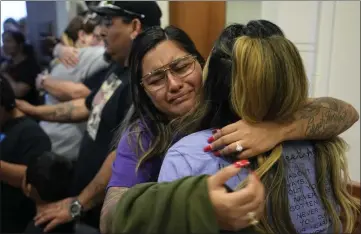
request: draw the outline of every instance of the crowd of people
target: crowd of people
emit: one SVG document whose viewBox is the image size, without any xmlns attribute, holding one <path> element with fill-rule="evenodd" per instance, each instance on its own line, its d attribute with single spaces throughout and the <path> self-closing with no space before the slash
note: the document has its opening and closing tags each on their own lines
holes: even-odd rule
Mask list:
<svg viewBox="0 0 361 234">
<path fill-rule="evenodd" d="M 155 1 L 113 1 L 90 5 L 88 10 L 72 19 L 52 50 L 53 59 L 44 71 L 38 64 L 36 56 L 23 31 L 15 24 L 6 28 L 2 36 L 3 43 L 0 79 L 0 127 L 1 233 L 224 233 L 350 233 L 354 229 L 359 212 L 359 201 L 351 195 L 347 187 L 349 180 L 346 152 L 347 144 L 339 135 L 351 127 L 359 118 L 357 111 L 348 103 L 331 97 L 309 98 L 306 73 L 299 51 L 278 26 L 266 20 L 253 20 L 245 24 L 234 24 L 226 27 L 214 44 L 208 58 L 204 59 L 187 33 L 174 26 L 160 27 L 162 12 Z"/>
</svg>

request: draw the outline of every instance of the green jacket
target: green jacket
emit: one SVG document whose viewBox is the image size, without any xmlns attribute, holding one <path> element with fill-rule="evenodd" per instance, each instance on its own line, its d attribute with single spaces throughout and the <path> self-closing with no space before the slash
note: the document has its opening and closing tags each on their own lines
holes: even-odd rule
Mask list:
<svg viewBox="0 0 361 234">
<path fill-rule="evenodd" d="M 213 208 L 208 195 L 207 180 L 207 175 L 193 177 L 186 177 L 176 181 L 168 183 L 150 183 L 140 184 L 134 187 L 124 194 L 122 198 L 117 205 L 113 220 L 112 233 L 117 234 L 125 233 L 158 234 L 215 234 L 221 232 L 217 223 Z M 242 233 L 255 233 L 251 229 L 247 230 L 243 228 Z"/>
</svg>

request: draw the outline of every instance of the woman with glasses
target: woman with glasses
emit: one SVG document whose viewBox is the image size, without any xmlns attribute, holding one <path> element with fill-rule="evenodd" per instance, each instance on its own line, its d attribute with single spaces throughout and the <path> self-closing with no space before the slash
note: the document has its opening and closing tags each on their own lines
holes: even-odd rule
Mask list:
<svg viewBox="0 0 361 234">
<path fill-rule="evenodd" d="M 233 157 L 223 158 L 217 157 L 210 152 L 205 152 L 198 146 L 212 135 L 212 129 L 223 128 L 228 121 L 235 121 L 240 118 L 251 124 L 256 124 L 263 121 L 271 121 L 287 124 L 297 110 L 307 102 L 308 90 L 308 83 L 301 56 L 294 44 L 284 37 L 281 30 L 267 31 L 262 25 L 273 25 L 269 22 L 265 21 L 255 27 L 259 28 L 258 35 L 249 33 L 252 23 L 245 25 L 233 25 L 226 29 L 212 51 L 208 61 L 208 66 L 205 73 L 204 96 L 199 101 L 197 110 L 182 119 L 175 120 L 173 124 L 176 135 L 187 135 L 172 146 L 165 156 L 157 182 L 167 182 L 188 176 L 194 176 L 204 174 L 213 174 L 234 161 Z M 256 230 L 265 233 L 352 233 L 359 210 L 357 200 L 353 198 L 347 188 L 349 177 L 345 152 L 347 144 L 340 138 L 336 137 L 320 141 L 284 141 L 268 151 L 250 159 L 251 166 L 264 184 L 266 189 L 266 205 L 263 217 L 258 217 L 261 221 Z M 243 170 L 225 183 L 235 191 L 243 186 L 250 171 Z M 340 209 L 344 212 L 344 223 L 340 218 Z M 252 219 L 257 218 L 255 213 L 248 213 Z M 229 34 L 229 32 L 238 30 L 238 33 Z M 218 92 L 229 95 L 218 96 Z M 222 85 L 216 82 L 221 81 Z M 238 142 L 238 146 L 243 146 Z"/>
<path fill-rule="evenodd" d="M 125 210 L 122 217 L 122 208 L 118 208 L 117 216 L 113 216 L 115 211 L 115 205 L 128 189 L 138 184 L 157 180 L 163 157 L 170 146 L 183 137 L 174 131 L 173 124 L 178 118 L 182 118 L 197 109 L 197 96 L 203 97 L 202 68 L 204 62 L 193 43 L 185 33 L 179 29 L 170 26 L 164 29 L 157 27 L 152 28 L 139 35 L 134 41 L 129 61 L 132 75 L 131 84 L 134 107 L 134 111 L 125 125 L 125 130 L 122 134 L 118 147 L 116 159 L 113 165 L 113 174 L 108 186 L 107 195 L 103 207 L 101 219 L 101 226 L 112 226 L 110 222 L 118 223 L 116 231 L 120 233 L 125 230 L 144 230 L 148 227 L 153 227 L 156 234 L 159 229 L 155 229 L 158 224 L 150 224 L 152 210 L 142 210 L 142 206 L 137 208 L 142 211 L 142 217 L 149 217 L 149 225 L 143 218 L 138 229 L 135 221 L 129 227 L 121 220 L 129 210 Z M 290 141 L 294 138 L 319 137 L 312 135 L 306 135 L 304 130 L 309 118 L 319 117 L 326 110 L 320 109 L 319 104 L 308 107 L 300 107 L 300 112 L 307 110 L 314 114 L 301 118 L 296 116 L 291 126 L 296 128 L 289 131 L 289 126 L 282 126 L 275 128 L 276 123 L 264 124 L 261 131 L 259 125 L 247 126 L 254 134 L 243 140 L 253 141 L 259 138 L 268 140 L 262 144 L 247 145 L 250 150 L 256 148 L 264 152 L 286 139 Z M 238 224 L 236 229 L 244 228 L 255 222 L 254 218 L 260 217 L 263 207 L 262 184 L 253 181 L 255 188 L 246 199 L 239 203 L 239 212 L 232 215 Z M 125 201 L 120 200 L 118 207 L 132 207 L 140 193 L 138 187 L 128 191 Z M 226 208 L 222 211 L 216 210 L 218 226 L 221 229 L 234 230 L 219 218 L 227 213 Z M 171 208 L 167 207 L 163 212 L 159 210 L 158 217 L 164 217 L 163 223 L 170 222 L 168 216 L 171 212 Z M 248 27 L 249 33 L 259 34 L 259 27 Z M 232 141 L 225 145 L 231 145 L 240 140 L 242 135 L 236 134 L 236 140 L 232 137 Z M 340 127 L 342 132 L 350 127 L 356 120 L 352 119 L 348 125 Z M 219 75 L 213 82 L 221 87 L 223 81 Z M 226 120 L 225 125 L 233 123 L 238 126 L 237 119 Z M 228 97 L 229 93 L 214 93 L 221 98 Z M 197 142 L 199 149 L 203 149 L 206 142 Z M 347 104 L 331 99 L 344 108 Z M 187 204 L 188 200 L 183 201 L 179 200 L 179 210 L 183 203 Z M 355 110 L 351 108 L 347 110 L 355 117 Z M 339 133 L 335 128 L 332 134 L 336 135 Z M 275 30 L 271 27 L 265 26 L 267 30 Z M 291 133 L 282 135 L 281 141 L 280 132 Z M 156 202 L 149 198 L 150 205 Z M 320 111 L 316 113 L 312 112 L 314 108 Z M 171 197 L 172 192 L 163 199 Z M 248 213 L 253 214 L 250 220 Z M 323 131 L 320 135 L 327 135 Z M 226 134 L 222 137 L 230 138 Z M 182 218 L 179 222 L 184 222 Z"/>
</svg>

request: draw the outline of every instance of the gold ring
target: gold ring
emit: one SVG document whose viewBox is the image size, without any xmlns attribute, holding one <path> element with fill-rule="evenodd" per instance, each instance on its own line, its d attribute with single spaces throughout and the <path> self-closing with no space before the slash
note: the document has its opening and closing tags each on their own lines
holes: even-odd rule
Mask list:
<svg viewBox="0 0 361 234">
<path fill-rule="evenodd" d="M 256 213 L 254 212 L 249 212 L 248 211 L 247 216 L 250 221 L 250 224 L 252 225 L 256 225 L 260 222 L 254 217 L 256 217 Z"/>
</svg>

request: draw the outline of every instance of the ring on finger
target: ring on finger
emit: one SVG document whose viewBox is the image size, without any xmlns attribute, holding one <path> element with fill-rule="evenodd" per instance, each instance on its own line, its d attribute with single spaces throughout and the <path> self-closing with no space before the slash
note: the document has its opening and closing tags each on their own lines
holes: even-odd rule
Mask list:
<svg viewBox="0 0 361 234">
<path fill-rule="evenodd" d="M 250 224 L 252 225 L 256 225 L 260 222 L 254 217 L 256 217 L 256 213 L 254 212 L 249 212 L 248 211 L 247 216 L 250 221 Z"/>
<path fill-rule="evenodd" d="M 238 152 L 242 152 L 243 150 L 242 144 L 241 146 L 239 142 L 237 142 L 236 145 L 236 151 Z"/>
</svg>

